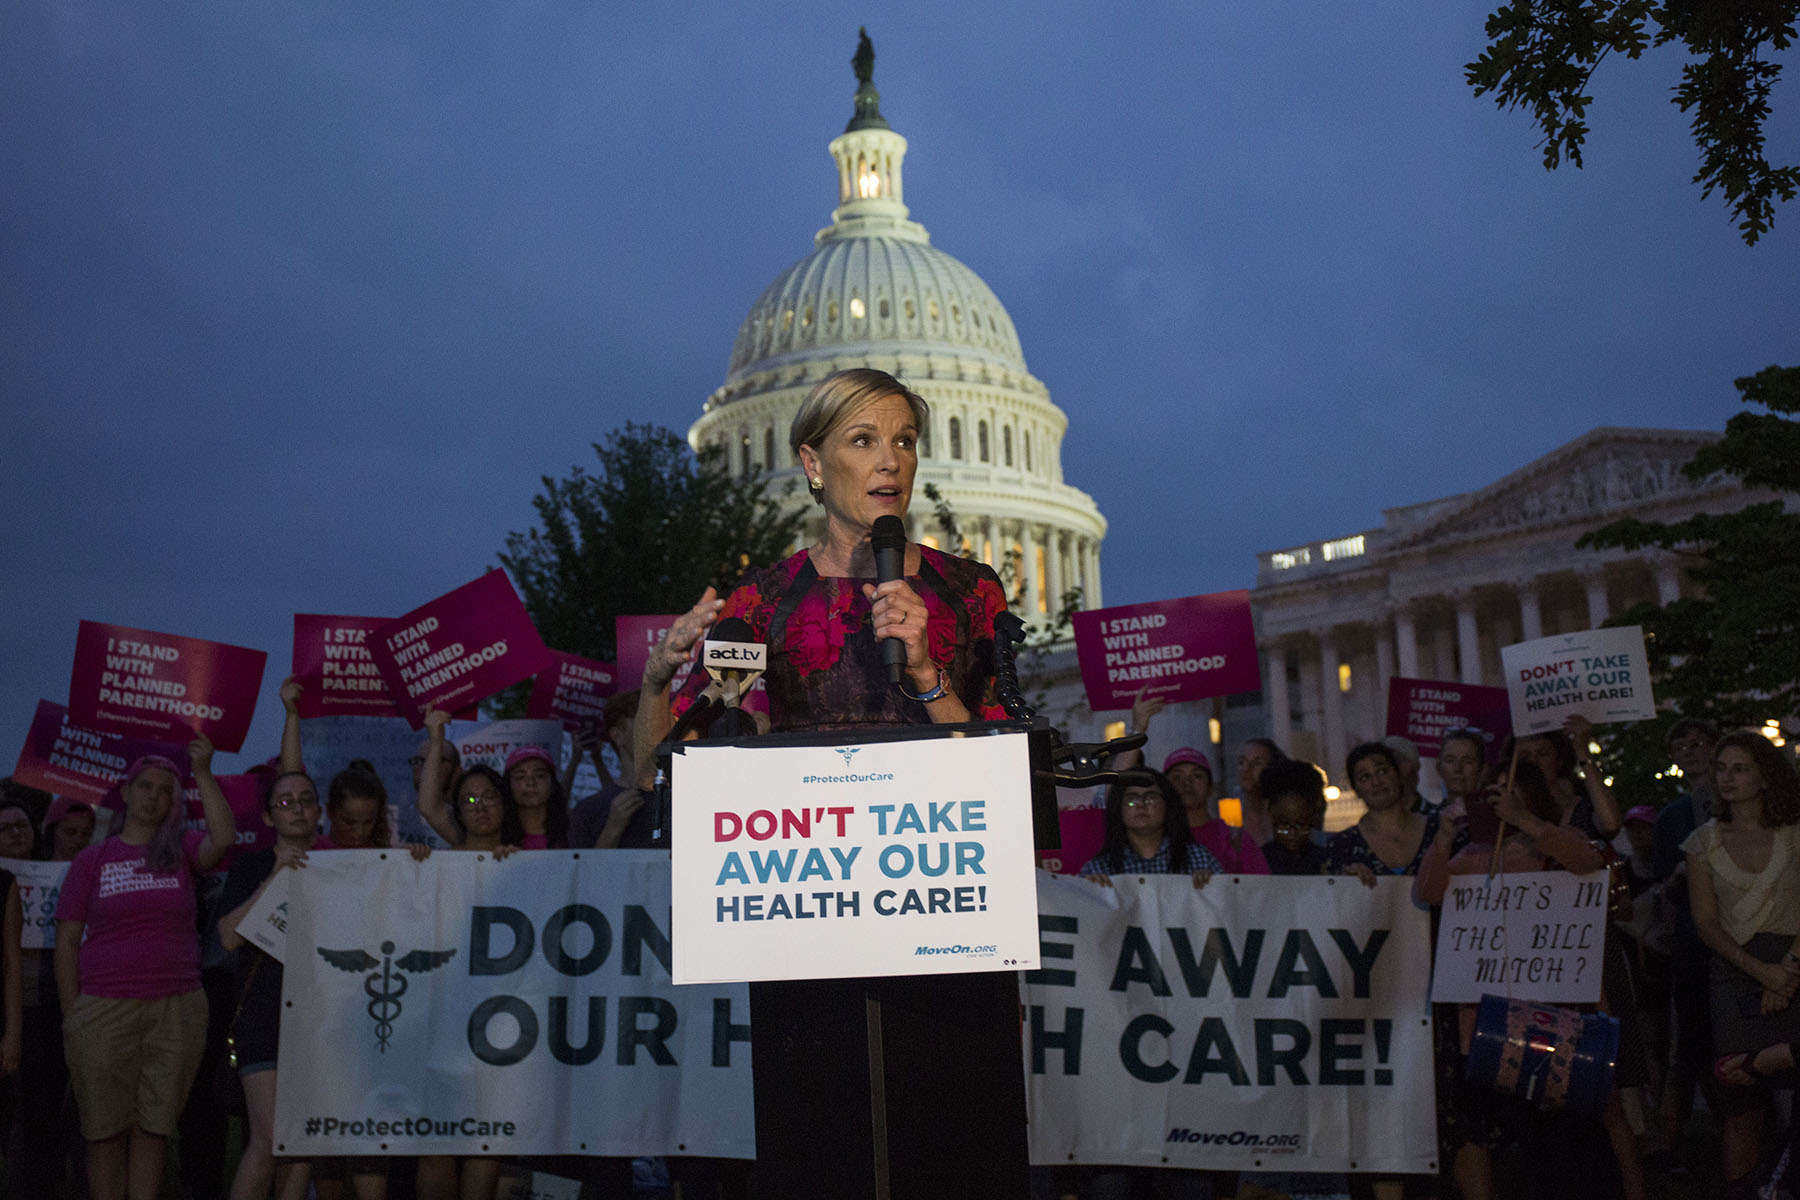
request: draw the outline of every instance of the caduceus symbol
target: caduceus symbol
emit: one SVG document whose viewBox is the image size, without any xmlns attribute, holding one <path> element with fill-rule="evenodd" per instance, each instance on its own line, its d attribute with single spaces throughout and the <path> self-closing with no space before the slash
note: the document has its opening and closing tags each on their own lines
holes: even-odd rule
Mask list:
<svg viewBox="0 0 1800 1200">
<path fill-rule="evenodd" d="M 407 973 L 418 974 L 435 969 L 453 957 L 455 949 L 439 951 L 415 950 L 397 959 L 393 958 L 395 944 L 385 940 L 380 947 L 382 957 L 378 959 L 359 948 L 346 950 L 317 949 L 320 956 L 333 967 L 351 973 L 369 972 L 362 985 L 370 1000 L 366 1009 L 375 1022 L 379 1050 L 384 1053 L 387 1048 L 394 1024 L 403 1009 L 400 1000 L 409 986 Z"/>
<path fill-rule="evenodd" d="M 853 755 L 859 751 L 861 747 L 840 747 L 836 750 L 844 759 L 847 768 L 851 765 Z"/>
</svg>

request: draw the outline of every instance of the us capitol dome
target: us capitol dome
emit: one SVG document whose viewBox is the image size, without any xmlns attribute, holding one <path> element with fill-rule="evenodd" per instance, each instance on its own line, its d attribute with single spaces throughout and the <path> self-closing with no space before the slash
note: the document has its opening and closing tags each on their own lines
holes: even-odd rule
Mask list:
<svg viewBox="0 0 1800 1200">
<path fill-rule="evenodd" d="M 724 383 L 710 395 L 688 436 L 695 449 L 710 445 L 725 449 L 734 475 L 759 475 L 808 516 L 803 539 L 817 538 L 825 520 L 805 489 L 800 465 L 786 444 L 791 419 L 813 384 L 835 370 L 868 365 L 893 373 L 928 400 L 931 428 L 921 431 L 919 467 L 908 526 L 913 539 L 978 558 L 997 567 L 1011 554 L 1026 618 L 1057 612 L 1061 595 L 1079 588 L 1082 608 L 1101 607 L 1100 547 L 1108 525 L 1089 495 L 1064 483 L 1059 452 L 1068 422 L 1043 383 L 1029 373 L 1013 322 L 992 290 L 966 265 L 935 247 L 902 200 L 902 162 L 908 143 L 882 116 L 872 79 L 873 53 L 865 33 L 854 61 L 859 84 L 853 117 L 828 147 L 835 163 L 838 204 L 830 225 L 815 234 L 815 249 L 777 276 L 752 306 L 737 335 Z M 948 546 L 923 489 L 934 483 L 954 512 L 966 546 Z"/>
</svg>

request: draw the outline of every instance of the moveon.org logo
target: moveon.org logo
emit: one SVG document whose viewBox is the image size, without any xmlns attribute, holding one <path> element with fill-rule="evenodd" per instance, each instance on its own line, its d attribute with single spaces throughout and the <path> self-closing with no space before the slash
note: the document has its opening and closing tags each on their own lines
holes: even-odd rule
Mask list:
<svg viewBox="0 0 1800 1200">
<path fill-rule="evenodd" d="M 1203 1131 L 1182 1127 L 1171 1128 L 1166 1142 L 1218 1146 L 1245 1147 L 1274 1152 L 1294 1152 L 1301 1148 L 1301 1134 L 1260 1134 L 1242 1130 L 1223 1132 Z"/>
</svg>

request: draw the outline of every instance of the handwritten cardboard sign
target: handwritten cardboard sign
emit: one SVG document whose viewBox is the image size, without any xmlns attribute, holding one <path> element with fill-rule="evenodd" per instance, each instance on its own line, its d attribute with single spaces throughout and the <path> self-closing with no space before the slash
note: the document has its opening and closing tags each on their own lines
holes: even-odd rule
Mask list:
<svg viewBox="0 0 1800 1200">
<path fill-rule="evenodd" d="M 79 627 L 70 686 L 69 708 L 71 720 L 83 727 L 183 745 L 203 731 L 220 751 L 239 751 L 251 723 L 267 657 L 263 651 L 199 639 L 83 620 Z"/>
<path fill-rule="evenodd" d="M 1485 875 L 1453 875 L 1444 898 L 1430 999 L 1439 1003 L 1477 1003 L 1485 993 L 1545 1003 L 1586 1003 L 1600 1000 L 1602 964 L 1608 906 L 1609 876 L 1605 870 L 1579 876 L 1562 871 Z"/>
<path fill-rule="evenodd" d="M 423 728 L 423 715 L 429 706 L 455 711 L 548 668 L 552 659 L 506 574 L 496 569 L 372 631 L 366 643 L 403 716 L 416 728 Z"/>
<path fill-rule="evenodd" d="M 144 755 L 160 755 L 186 766 L 185 746 L 80 728 L 69 720 L 67 707 L 48 701 L 40 701 L 12 775 L 17 782 L 56 794 L 73 797 L 89 804 L 100 804 L 117 785 L 126 769 Z"/>
<path fill-rule="evenodd" d="M 1172 703 L 1259 690 L 1261 683 L 1248 591 L 1239 590 L 1074 613 L 1073 622 L 1079 664 L 1091 709 L 1097 712 L 1129 708 L 1142 688 Z"/>
<path fill-rule="evenodd" d="M 1596 724 L 1641 720 L 1655 717 L 1655 705 L 1642 629 L 1636 625 L 1562 634 L 1502 647 L 1501 656 L 1510 701 L 1513 732 L 1524 736 L 1561 728 L 1570 715 L 1581 715 Z"/>
<path fill-rule="evenodd" d="M 402 715 L 393 694 L 373 658 L 368 642 L 376 630 L 390 622 L 391 618 L 294 614 L 292 673 L 303 688 L 297 707 L 300 718 L 328 716 L 365 716 L 394 717 Z"/>
<path fill-rule="evenodd" d="M 555 665 L 537 676 L 527 706 L 527 717 L 560 719 L 566 731 L 578 731 L 586 721 L 599 722 L 606 701 L 615 691 L 616 670 L 612 664 L 598 662 L 575 655 L 551 650 Z"/>
<path fill-rule="evenodd" d="M 1507 689 L 1441 681 L 1393 677 L 1389 685 L 1386 734 L 1409 737 L 1422 757 L 1437 758 L 1444 732 L 1453 728 L 1473 728 L 1482 732 L 1486 744 L 1494 748 L 1510 733 L 1511 723 Z"/>
</svg>

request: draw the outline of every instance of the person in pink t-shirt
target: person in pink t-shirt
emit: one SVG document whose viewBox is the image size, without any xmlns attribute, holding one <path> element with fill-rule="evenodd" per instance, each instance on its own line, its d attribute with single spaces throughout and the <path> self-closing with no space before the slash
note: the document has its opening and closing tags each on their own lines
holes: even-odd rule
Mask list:
<svg viewBox="0 0 1800 1200">
<path fill-rule="evenodd" d="M 123 781 L 124 822 L 120 833 L 77 854 L 65 878 L 56 911 L 55 975 L 64 1017 L 65 1049 L 87 1149 L 89 1196 L 96 1200 L 155 1200 L 161 1186 L 166 1151 L 203 1054 L 208 1005 L 201 987 L 194 876 L 215 866 L 236 839 L 233 814 L 211 770 L 213 745 L 203 734 L 188 746 L 189 766 L 205 811 L 206 831 L 183 832 L 185 812 L 179 765 L 161 756 L 147 756 L 132 764 Z"/>
</svg>

